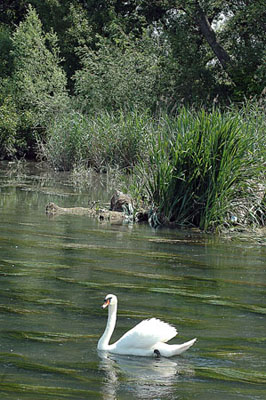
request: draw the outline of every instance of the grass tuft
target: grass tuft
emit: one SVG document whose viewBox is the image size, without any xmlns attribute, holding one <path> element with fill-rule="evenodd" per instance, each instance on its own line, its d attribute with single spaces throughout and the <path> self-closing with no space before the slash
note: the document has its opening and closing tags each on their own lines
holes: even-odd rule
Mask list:
<svg viewBox="0 0 266 400">
<path fill-rule="evenodd" d="M 148 198 L 152 207 L 152 213 L 156 216 L 156 220 L 172 222 L 182 225 L 195 226 L 205 230 L 212 230 L 225 225 L 230 225 L 232 221 L 242 224 L 253 223 L 264 223 L 265 205 L 263 198 L 265 191 L 265 182 L 261 185 L 261 180 L 263 176 L 263 161 L 265 154 L 265 139 L 257 125 L 253 113 L 250 119 L 243 113 L 237 113 L 230 110 L 222 114 L 218 109 L 208 113 L 204 110 L 198 111 L 189 111 L 183 108 L 176 118 L 165 116 L 160 118 L 156 135 L 152 137 L 148 160 L 141 160 L 138 168 L 139 186 L 143 196 Z"/>
</svg>

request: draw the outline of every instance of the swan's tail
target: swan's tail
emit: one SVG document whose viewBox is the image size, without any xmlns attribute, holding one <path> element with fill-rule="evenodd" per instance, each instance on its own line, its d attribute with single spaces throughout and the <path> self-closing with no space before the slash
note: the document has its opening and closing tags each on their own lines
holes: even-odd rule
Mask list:
<svg viewBox="0 0 266 400">
<path fill-rule="evenodd" d="M 189 349 L 196 341 L 197 339 L 195 338 L 191 340 L 182 344 L 176 345 L 170 345 L 166 343 L 157 343 L 155 347 L 154 345 L 154 353 L 156 349 L 157 350 L 158 350 L 161 356 L 166 357 L 170 357 L 181 354 L 182 353 Z"/>
<path fill-rule="evenodd" d="M 184 352 L 190 348 L 196 341 L 197 339 L 195 338 L 191 340 L 180 345 L 174 345 L 170 346 L 173 347 L 173 355 L 178 355 Z"/>
</svg>

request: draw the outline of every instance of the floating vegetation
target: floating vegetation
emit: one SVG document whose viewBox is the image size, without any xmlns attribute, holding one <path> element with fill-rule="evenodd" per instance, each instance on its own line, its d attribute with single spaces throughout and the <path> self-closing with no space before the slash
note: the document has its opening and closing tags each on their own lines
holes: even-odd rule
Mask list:
<svg viewBox="0 0 266 400">
<path fill-rule="evenodd" d="M 48 313 L 48 311 L 39 310 L 35 309 L 29 309 L 12 306 L 5 305 L 1 304 L 0 307 L 0 312 L 10 313 L 21 314 L 39 314 Z"/>
<path fill-rule="evenodd" d="M 214 305 L 230 307 L 234 308 L 243 309 L 252 312 L 262 314 L 266 314 L 266 308 L 260 306 L 249 304 L 243 304 L 237 303 L 233 301 L 220 299 L 221 296 L 196 293 L 181 289 L 177 288 L 150 288 L 149 291 L 154 292 L 174 294 L 175 295 L 202 299 L 203 302 Z"/>
<path fill-rule="evenodd" d="M 75 389 L 63 387 L 53 386 L 55 387 L 37 385 L 23 384 L 16 383 L 10 382 L 0 382 L 0 390 L 4 392 L 23 393 L 33 394 L 39 398 L 39 396 L 44 396 L 44 400 L 51 397 L 58 398 L 68 398 L 72 400 L 76 395 L 78 399 L 82 398 L 83 399 L 91 399 L 91 398 L 95 399 L 102 398 L 102 394 L 98 392 L 87 389 L 86 390 L 82 389 Z"/>
<path fill-rule="evenodd" d="M 102 287 L 102 284 L 98 283 L 92 282 L 79 281 L 75 279 L 64 277 L 56 277 L 57 280 L 63 281 L 69 283 L 77 284 L 83 286 L 94 288 L 97 288 L 95 289 Z"/>
<path fill-rule="evenodd" d="M 266 384 L 266 373 L 257 371 L 250 371 L 239 369 L 228 368 L 218 367 L 195 367 L 196 375 L 201 377 L 215 379 L 232 381 L 245 382 L 256 384 Z"/>
<path fill-rule="evenodd" d="M 115 288 L 113 287 L 119 288 L 124 287 L 122 288 L 135 289 L 142 290 L 146 287 L 128 283 L 115 282 L 109 283 L 111 282 L 105 282 L 100 283 L 85 281 L 79 281 L 75 279 L 63 277 L 57 277 L 58 280 L 83 286 L 88 287 L 95 289 L 98 289 L 106 287 L 110 287 Z"/>
<path fill-rule="evenodd" d="M 91 382 L 93 381 L 92 377 L 90 380 L 81 374 L 81 371 L 76 368 L 72 368 L 58 367 L 53 365 L 49 365 L 33 361 L 26 357 L 16 354 L 11 354 L 11 356 L 7 353 L 0 353 L 0 363 L 4 363 L 17 368 L 27 370 L 39 372 L 59 375 L 57 374 L 65 375 L 83 382 Z"/>
<path fill-rule="evenodd" d="M 180 281 L 184 280 L 184 278 L 179 276 L 169 276 L 161 274 L 157 274 L 154 272 L 148 273 L 133 271 L 126 269 L 122 269 L 124 270 L 119 270 L 119 275 L 126 276 L 141 278 L 154 280 L 167 281 L 172 281 L 170 282 L 176 281 Z M 104 268 L 105 273 L 113 273 L 111 274 L 117 273 L 117 271 L 113 269 L 108 268 Z"/>
<path fill-rule="evenodd" d="M 86 340 L 98 337 L 97 335 L 87 334 L 89 335 L 73 334 L 64 333 L 42 332 L 19 331 L 12 330 L 14 331 L 3 331 L 2 333 L 10 337 L 12 337 L 21 340 L 25 340 L 23 339 L 29 340 L 46 343 L 54 343 L 52 342 L 58 343 L 78 341 L 82 340 Z"/>
<path fill-rule="evenodd" d="M 66 307 L 70 309 L 78 309 L 73 302 L 69 300 L 65 300 L 57 298 L 53 298 L 46 296 L 48 295 L 47 290 L 43 291 L 39 290 L 34 292 L 34 291 L 30 289 L 22 292 L 20 291 L 15 291 L 11 293 L 10 291 L 0 291 L 1 295 L 6 298 L 12 298 L 12 301 L 16 300 L 18 303 L 25 302 L 34 304 L 45 305 L 53 305 L 57 306 Z M 18 308 L 14 306 L 0 305 L 0 310 L 7 312 L 14 312 L 23 314 L 24 313 L 29 313 L 32 311 L 27 309 L 22 308 Z M 42 311 L 38 310 L 38 314 Z M 47 310 L 41 312 L 49 312 Z"/>
<path fill-rule="evenodd" d="M 71 268 L 67 265 L 54 263 L 44 262 L 39 261 L 37 262 L 33 262 L 29 260 L 25 261 L 18 260 L 14 260 L 10 259 L 12 260 L 1 260 L 5 265 L 14 268 L 15 266 L 18 267 L 25 267 L 24 274 L 27 270 L 27 273 L 31 273 L 35 270 L 36 270 L 40 273 L 44 270 L 42 269 L 48 270 L 67 269 Z M 60 238 L 63 239 L 65 238 Z"/>
<path fill-rule="evenodd" d="M 221 284 L 225 284 L 227 285 L 232 284 L 233 286 L 238 285 L 254 286 L 259 287 L 265 287 L 266 289 L 266 283 L 262 282 L 258 282 L 241 280 L 235 280 L 231 279 L 221 278 L 215 277 L 217 278 L 203 277 L 189 276 L 188 279 L 198 281 L 208 282 L 212 282 Z"/>
<path fill-rule="evenodd" d="M 16 354 L 12 354 L 10 358 L 8 353 L 1 353 L 0 356 L 0 362 L 4 362 L 17 367 L 20 368 L 34 370 L 42 372 L 51 373 L 72 375 L 72 376 L 76 374 L 76 370 L 74 369 L 69 369 L 51 366 L 38 363 L 30 361 L 27 357 L 21 356 Z"/>
<path fill-rule="evenodd" d="M 265 315 L 266 313 L 266 307 L 257 306 L 257 305 L 238 303 L 230 302 L 232 301 L 221 300 L 217 299 L 219 300 L 209 300 L 208 303 L 211 304 L 215 305 L 222 306 L 230 307 L 245 310 L 251 312 Z"/>
<path fill-rule="evenodd" d="M 153 292 L 164 293 L 174 294 L 177 295 L 189 297 L 204 299 L 218 299 L 219 297 L 220 296 L 214 295 L 203 294 L 197 293 L 193 293 L 189 291 L 182 289 L 176 288 L 161 288 L 163 287 L 155 288 L 154 287 L 149 289 L 149 291 Z"/>
</svg>

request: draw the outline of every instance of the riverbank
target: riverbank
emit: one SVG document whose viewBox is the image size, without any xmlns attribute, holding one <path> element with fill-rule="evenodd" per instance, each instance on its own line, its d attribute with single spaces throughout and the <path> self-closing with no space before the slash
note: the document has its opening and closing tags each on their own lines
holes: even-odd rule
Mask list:
<svg viewBox="0 0 266 400">
<path fill-rule="evenodd" d="M 104 173 L 99 173 L 91 168 L 75 168 L 71 171 L 56 171 L 44 163 L 21 161 L 16 162 L 0 162 L 0 169 L 9 176 L 10 181 L 14 187 L 24 187 L 26 179 L 32 176 L 33 181 L 40 173 L 44 182 L 48 181 L 52 185 L 66 179 L 71 182 L 77 194 L 83 192 L 87 193 L 87 202 L 80 202 L 78 197 L 70 205 L 72 212 L 79 215 L 80 211 L 84 209 L 86 215 L 96 214 L 98 219 L 100 210 L 108 210 L 103 219 L 109 219 L 109 210 L 117 211 L 117 208 L 112 208 L 110 202 L 111 198 L 118 189 L 131 194 L 132 204 L 131 210 L 121 208 L 119 215 L 119 219 L 124 223 L 126 217 L 127 220 L 140 222 L 147 221 L 153 228 L 164 227 L 175 229 L 196 229 L 200 232 L 215 232 L 230 237 L 241 235 L 250 232 L 251 235 L 258 233 L 259 237 L 265 226 L 265 205 L 263 195 L 265 190 L 261 182 L 256 197 L 250 197 L 249 207 L 253 209 L 253 214 L 257 203 L 257 215 L 254 223 L 250 223 L 250 220 L 241 220 L 249 210 L 245 203 L 232 204 L 232 208 L 225 214 L 227 219 L 216 225 L 214 229 L 202 229 L 198 226 L 168 219 L 163 213 L 160 208 L 153 203 L 147 198 L 138 195 L 145 187 L 138 186 L 144 177 L 140 176 L 139 169 L 135 168 L 135 173 L 125 175 L 119 170 L 110 168 Z M 65 209 L 59 194 L 52 190 L 46 193 L 49 197 L 49 201 L 55 202 L 61 210 Z M 99 188 L 107 194 L 103 198 Z M 44 191 L 42 184 L 37 191 Z M 251 202 L 253 198 L 257 199 L 257 202 Z M 48 201 L 43 207 L 44 211 Z M 237 213 L 241 214 L 239 218 Z"/>
<path fill-rule="evenodd" d="M 36 143 L 38 158 L 46 163 L 55 171 L 71 171 L 74 180 L 85 186 L 89 170 L 106 173 L 117 181 L 116 188 L 132 196 L 137 210 L 142 209 L 149 210 L 151 226 L 156 227 L 160 225 L 194 227 L 204 231 L 219 231 L 237 226 L 243 228 L 254 228 L 265 225 L 266 188 L 265 173 L 266 158 L 265 119 L 263 108 L 253 104 L 248 104 L 244 107 L 225 110 L 214 109 L 208 112 L 204 109 L 194 110 L 183 108 L 175 115 L 162 114 L 156 117 L 146 112 L 135 111 L 112 114 L 104 112 L 96 116 L 90 116 L 74 112 L 58 116 L 51 125 L 45 140 L 38 139 Z"/>
</svg>

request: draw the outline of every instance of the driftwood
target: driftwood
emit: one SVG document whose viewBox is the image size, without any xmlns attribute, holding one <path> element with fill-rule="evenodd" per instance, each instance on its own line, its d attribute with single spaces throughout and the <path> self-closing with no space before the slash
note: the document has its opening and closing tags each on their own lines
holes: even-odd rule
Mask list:
<svg viewBox="0 0 266 400">
<path fill-rule="evenodd" d="M 46 213 L 49 215 L 57 215 L 64 214 L 81 215 L 98 218 L 101 221 L 110 221 L 114 223 L 132 222 L 133 220 L 139 222 L 148 221 L 148 212 L 141 210 L 134 213 L 133 206 L 133 202 L 130 196 L 122 193 L 123 192 L 116 191 L 111 199 L 110 205 L 110 209 L 104 208 L 99 208 L 95 203 L 92 207 L 88 208 L 82 207 L 77 207 L 67 208 L 61 207 L 52 202 L 48 203 L 46 207 Z"/>
<path fill-rule="evenodd" d="M 119 222 L 119 221 L 123 222 L 126 218 L 127 216 L 123 213 L 121 212 L 104 209 L 89 208 L 79 207 L 68 208 L 60 207 L 51 201 L 46 207 L 46 213 L 49 215 L 70 214 L 75 215 L 86 215 L 88 216 L 97 218 L 102 221 L 104 220 L 113 221 Z"/>
</svg>

